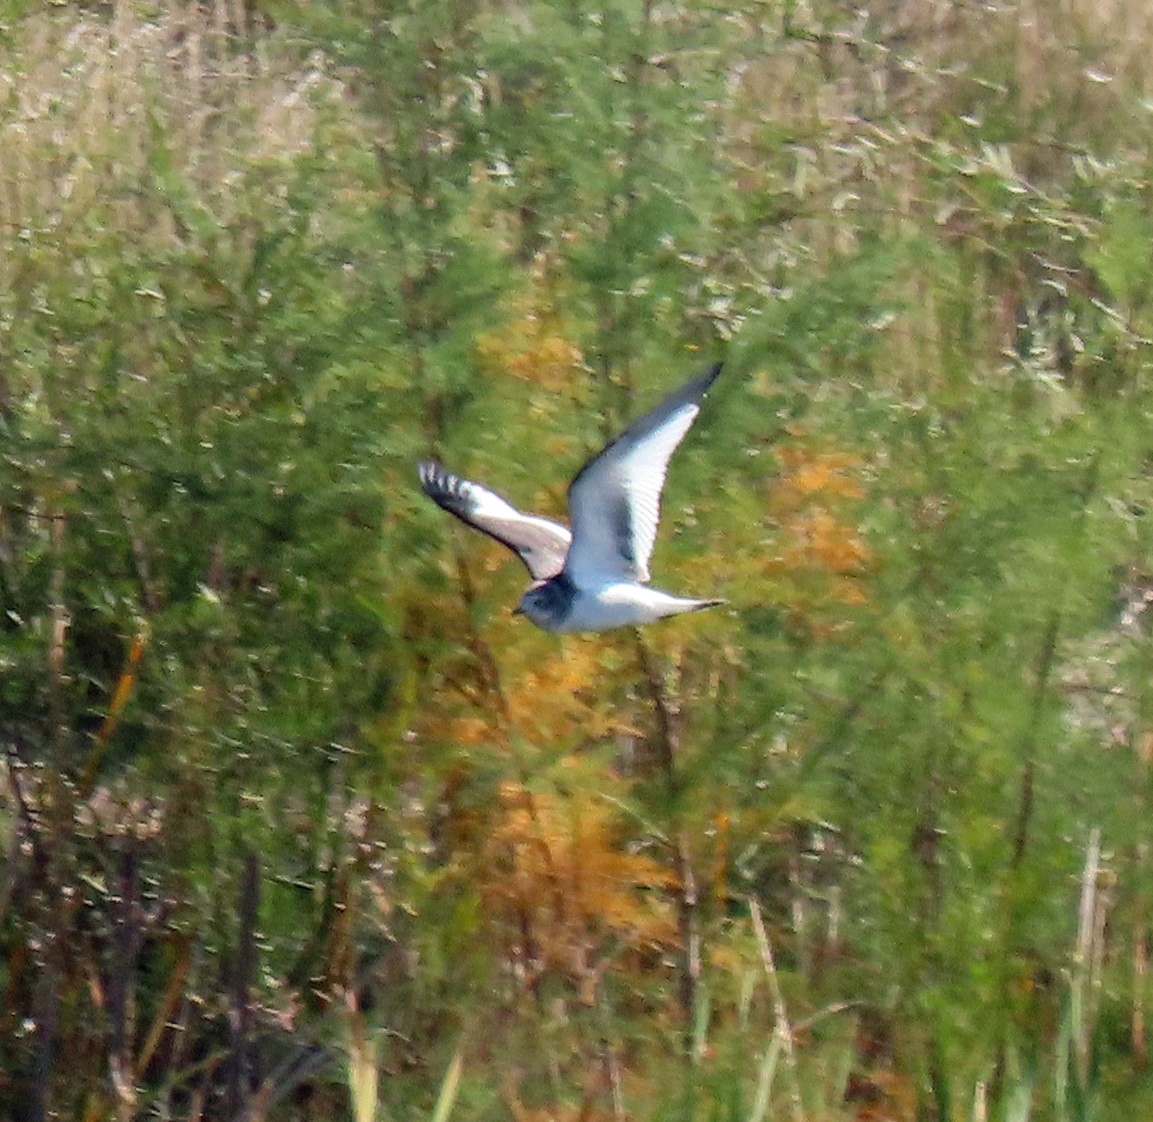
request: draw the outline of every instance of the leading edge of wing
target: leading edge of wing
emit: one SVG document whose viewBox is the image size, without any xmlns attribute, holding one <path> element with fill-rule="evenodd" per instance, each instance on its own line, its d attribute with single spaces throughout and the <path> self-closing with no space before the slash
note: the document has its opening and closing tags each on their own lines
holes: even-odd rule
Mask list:
<svg viewBox="0 0 1153 1122">
<path fill-rule="evenodd" d="M 634 445 L 658 429 L 671 417 L 687 405 L 694 405 L 698 407 L 723 369 L 723 362 L 717 362 L 673 392 L 647 413 L 638 418 L 621 433 L 606 444 L 604 448 L 586 464 L 570 486 L 575 486 L 581 475 L 599 459 L 614 450 L 617 446 L 625 443 Z"/>
<path fill-rule="evenodd" d="M 574 537 L 567 564 L 578 581 L 602 578 L 648 581 L 648 562 L 655 540 L 659 518 L 660 498 L 670 458 L 696 419 L 701 402 L 724 366 L 716 362 L 631 424 L 585 464 L 569 486 L 568 497 Z"/>
<path fill-rule="evenodd" d="M 653 432 L 686 405 L 699 405 L 723 369 L 723 362 L 717 362 L 676 390 L 647 413 L 638 418 L 623 431 L 612 439 L 597 453 L 585 463 L 569 485 L 568 491 L 570 496 L 582 477 L 602 459 L 624 444 L 634 445 Z"/>
</svg>

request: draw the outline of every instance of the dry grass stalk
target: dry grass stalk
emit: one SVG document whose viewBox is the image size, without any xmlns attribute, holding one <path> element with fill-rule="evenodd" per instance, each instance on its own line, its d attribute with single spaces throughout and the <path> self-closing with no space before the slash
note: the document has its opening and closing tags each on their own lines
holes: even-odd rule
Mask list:
<svg viewBox="0 0 1153 1122">
<path fill-rule="evenodd" d="M 345 1023 L 346 1027 L 345 1044 L 348 1068 L 347 1081 L 354 1122 L 375 1122 L 379 1100 L 379 1039 L 369 1031 L 365 1017 L 358 1004 L 355 992 L 351 990 L 346 994 L 345 1009 Z"/>
<path fill-rule="evenodd" d="M 1087 845 L 1078 912 L 1078 929 L 1071 986 L 1072 994 L 1074 1047 L 1079 1077 L 1083 1084 L 1087 1081 L 1090 1064 L 1090 1050 L 1095 1020 L 1095 1011 L 1101 983 L 1101 972 L 1104 949 L 1104 927 L 1107 902 L 1101 892 L 1101 861 L 1100 828 L 1093 828 Z"/>
<path fill-rule="evenodd" d="M 775 965 L 772 949 L 763 920 L 759 904 L 755 898 L 749 897 L 750 916 L 767 979 L 774 1011 L 775 1027 L 773 1047 L 780 1047 L 791 1075 L 790 1106 L 794 1122 L 804 1122 L 804 1113 L 801 1097 L 794 1038 Z"/>
<path fill-rule="evenodd" d="M 255 165 L 298 155 L 313 145 L 319 94 L 340 88 L 314 61 L 270 63 L 268 50 L 256 49 L 247 38 L 250 27 L 241 5 L 172 4 L 160 13 L 133 0 L 117 0 L 110 19 L 51 8 L 20 21 L 16 48 L 0 72 L 0 241 L 15 248 L 42 230 L 59 235 L 84 228 L 99 212 L 106 211 L 105 228 L 136 230 L 151 240 L 171 239 L 176 231 L 140 189 L 155 177 L 176 177 L 223 227 L 249 208 L 237 206 L 237 188 Z M 12 283 L 19 260 L 0 253 L 0 283 Z"/>
</svg>

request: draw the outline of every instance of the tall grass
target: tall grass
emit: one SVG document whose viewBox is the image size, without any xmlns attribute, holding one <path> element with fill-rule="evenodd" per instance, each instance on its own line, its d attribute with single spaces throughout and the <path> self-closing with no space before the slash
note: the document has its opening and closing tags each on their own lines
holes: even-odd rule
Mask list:
<svg viewBox="0 0 1153 1122">
<path fill-rule="evenodd" d="M 1140 3 L 735 4 L 719 12 L 646 4 L 621 14 L 536 4 L 144 4 L 32 7 L 15 22 L 0 85 L 0 491 L 1 737 L 9 758 L 0 807 L 8 854 L 1 890 L 0 1098 L 40 1086 L 27 1117 L 282 1117 L 704 1120 L 1119 1119 L 1147 1107 L 1150 647 L 1139 594 L 1119 627 L 1107 602 L 1119 572 L 1147 581 L 1150 117 L 1144 103 L 1153 17 Z M 669 556 L 734 585 L 734 611 L 702 631 L 661 633 L 638 689 L 632 648 L 605 639 L 558 648 L 506 627 L 498 563 L 421 520 L 407 460 L 430 445 L 520 465 L 523 483 L 559 503 L 559 483 L 528 477 L 599 433 L 539 434 L 578 377 L 619 406 L 675 329 L 689 348 L 730 346 L 731 388 L 690 472 L 715 457 L 714 502 L 669 503 Z M 471 337 L 504 287 L 521 287 L 508 332 Z M 667 799 L 648 771 L 660 721 L 678 774 Z M 680 164 L 665 121 L 689 128 L 715 165 Z M 663 921 L 694 888 L 686 949 Z M 694 962 L 691 1000 L 672 995 L 680 959 Z"/>
</svg>

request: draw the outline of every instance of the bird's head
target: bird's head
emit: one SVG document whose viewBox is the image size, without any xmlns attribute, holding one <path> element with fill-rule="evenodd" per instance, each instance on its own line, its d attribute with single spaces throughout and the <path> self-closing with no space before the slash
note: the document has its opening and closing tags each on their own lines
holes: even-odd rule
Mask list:
<svg viewBox="0 0 1153 1122">
<path fill-rule="evenodd" d="M 571 596 L 567 585 L 555 578 L 551 580 L 534 582 L 524 593 L 514 614 L 524 615 L 536 625 L 546 630 L 554 631 L 560 628 L 567 613 Z"/>
<path fill-rule="evenodd" d="M 525 591 L 514 614 L 525 616 L 538 626 L 548 629 L 555 616 L 555 610 L 545 582 L 536 582 Z"/>
</svg>

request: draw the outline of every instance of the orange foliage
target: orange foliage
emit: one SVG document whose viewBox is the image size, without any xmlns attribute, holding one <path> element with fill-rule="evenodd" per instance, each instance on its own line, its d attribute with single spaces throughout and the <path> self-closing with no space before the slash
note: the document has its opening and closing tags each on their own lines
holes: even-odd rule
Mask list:
<svg viewBox="0 0 1153 1122">
<path fill-rule="evenodd" d="M 605 676 L 598 646 L 591 644 L 569 644 L 563 652 L 530 664 L 517 676 L 515 684 L 506 693 L 509 720 L 513 730 L 538 743 L 553 742 L 579 731 L 588 740 L 597 740 L 615 731 L 629 731 L 609 707 L 595 707 L 596 685 Z"/>
<path fill-rule="evenodd" d="M 503 328 L 480 336 L 475 344 L 482 367 L 491 372 L 506 373 L 523 380 L 532 382 L 554 391 L 570 388 L 583 370 L 583 357 L 580 350 L 563 335 L 563 317 L 549 304 L 537 305 L 522 301 L 519 317 Z"/>
<path fill-rule="evenodd" d="M 595 644 L 572 643 L 541 658 L 535 644 L 522 644 L 518 647 L 510 643 L 501 648 L 521 665 L 501 667 L 502 703 L 477 705 L 469 698 L 463 710 L 457 705 L 450 714 L 431 708 L 425 714 L 435 723 L 440 737 L 461 745 L 506 744 L 512 739 L 542 746 L 571 743 L 575 736 L 585 743 L 600 740 L 613 732 L 632 732 L 608 706 L 599 702 L 595 684 L 603 680 L 605 669 L 601 661 L 603 653 Z"/>
<path fill-rule="evenodd" d="M 860 465 L 857 457 L 844 453 L 818 453 L 801 442 L 777 448 L 777 456 L 782 468 L 775 492 L 775 501 L 783 507 L 796 508 L 804 505 L 810 496 L 825 497 L 838 496 L 855 499 L 863 497 L 863 490 L 852 474 Z"/>
<path fill-rule="evenodd" d="M 811 572 L 826 575 L 829 598 L 848 603 L 864 603 L 865 596 L 853 578 L 868 558 L 868 552 L 853 528 L 841 523 L 825 508 L 797 511 L 782 527 L 788 535 L 776 560 L 789 573 Z"/>
<path fill-rule="evenodd" d="M 828 605 L 860 605 L 868 601 L 859 577 L 870 561 L 870 552 L 844 509 L 864 495 L 855 473 L 860 461 L 846 453 L 820 451 L 797 433 L 799 439 L 776 450 L 782 470 L 770 495 L 769 512 L 779 531 L 779 549 L 769 560 L 769 567 L 784 587 L 786 600 L 795 614 L 805 617 Z"/>
<path fill-rule="evenodd" d="M 585 794 L 537 793 L 510 781 L 501 786 L 499 817 L 486 843 L 482 893 L 493 914 L 505 922 L 514 946 L 514 957 L 523 964 L 530 983 L 547 971 L 556 971 L 577 983 L 583 1000 L 593 1002 L 598 979 L 608 964 L 608 956 L 623 947 L 635 949 L 673 946 L 677 939 L 676 926 L 662 892 L 676 884 L 676 876 L 651 857 L 621 849 L 610 805 Z"/>
</svg>

